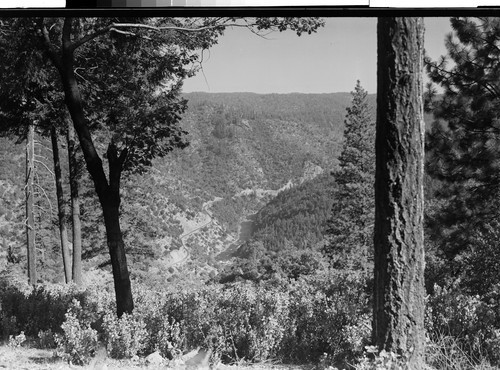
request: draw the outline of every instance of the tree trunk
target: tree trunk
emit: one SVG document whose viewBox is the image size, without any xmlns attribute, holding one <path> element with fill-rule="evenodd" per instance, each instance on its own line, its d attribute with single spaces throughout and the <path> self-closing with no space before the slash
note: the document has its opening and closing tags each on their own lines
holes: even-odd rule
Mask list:
<svg viewBox="0 0 500 370">
<path fill-rule="evenodd" d="M 26 183 L 25 187 L 26 203 L 26 221 L 27 243 L 27 252 L 28 278 L 29 284 L 33 285 L 37 284 L 36 258 L 35 237 L 34 212 L 34 125 L 30 124 L 28 130 L 26 153 Z"/>
<path fill-rule="evenodd" d="M 70 183 L 72 218 L 72 231 L 73 255 L 72 278 L 75 284 L 80 285 L 82 284 L 82 246 L 81 231 L 80 208 L 79 193 L 78 170 L 77 152 L 74 134 L 74 129 L 71 122 L 68 122 L 67 127 L 67 135 L 68 157 L 69 161 Z"/>
<path fill-rule="evenodd" d="M 95 148 L 84 113 L 81 96 L 74 72 L 74 51 L 71 46 L 72 18 L 65 18 L 62 37 L 62 55 L 59 57 L 54 50 L 47 46 L 50 57 L 60 74 L 65 96 L 65 102 L 71 117 L 83 153 L 87 168 L 92 179 L 103 210 L 106 228 L 108 249 L 111 257 L 118 317 L 125 313 L 131 313 L 134 307 L 131 290 L 130 280 L 119 221 L 119 206 L 120 202 L 119 189 L 121 170 L 121 165 L 124 159 L 121 154 L 113 164 L 108 152 L 108 157 L 110 172 L 110 185 L 106 177 L 101 159 Z"/>
<path fill-rule="evenodd" d="M 422 90 L 423 43 L 424 27 L 422 18 L 380 18 L 378 22 L 378 65 L 375 197 L 376 201 L 375 222 L 375 264 L 373 314 L 373 340 L 380 350 L 391 351 L 400 355 L 403 369 L 423 369 L 424 335 L 424 278 L 423 209 L 424 132 Z"/>
<path fill-rule="evenodd" d="M 103 197 L 99 196 L 103 211 L 106 230 L 107 242 L 112 265 L 115 293 L 116 293 L 117 313 L 119 317 L 124 313 L 131 313 L 133 306 L 128 310 L 132 301 L 131 285 L 127 266 L 127 262 L 119 219 L 119 208 L 120 200 L 119 193 L 115 192 L 110 189 Z"/>
<path fill-rule="evenodd" d="M 55 127 L 51 126 L 51 136 L 53 156 L 55 180 L 56 186 L 56 193 L 58 209 L 58 217 L 60 236 L 61 247 L 64 271 L 65 278 L 65 282 L 68 283 L 71 281 L 71 274 L 70 257 L 67 228 L 66 225 L 66 216 L 62 183 L 62 176 L 58 146 L 57 133 Z"/>
</svg>

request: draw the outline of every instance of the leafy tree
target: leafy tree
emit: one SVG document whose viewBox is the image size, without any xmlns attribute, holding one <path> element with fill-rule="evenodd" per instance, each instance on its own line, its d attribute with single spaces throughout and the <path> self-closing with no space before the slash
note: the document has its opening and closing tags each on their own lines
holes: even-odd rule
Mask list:
<svg viewBox="0 0 500 370">
<path fill-rule="evenodd" d="M 327 224 L 328 242 L 325 246 L 324 251 L 332 261 L 332 266 L 340 269 L 370 271 L 368 261 L 371 256 L 373 237 L 374 199 L 374 192 L 373 188 L 375 168 L 375 131 L 374 118 L 367 99 L 367 94 L 358 80 L 355 89 L 352 93 L 352 101 L 351 106 L 347 108 L 345 123 L 343 148 L 339 160 L 339 169 L 332 173 L 336 182 L 333 192 L 333 204 L 331 214 Z"/>
<path fill-rule="evenodd" d="M 423 18 L 378 18 L 377 41 L 378 46 L 376 151 L 374 259 L 373 331 L 372 338 L 377 348 L 401 355 L 400 369 L 422 369 L 424 364 L 424 246 L 423 229 L 424 129 L 422 95 L 423 39 L 424 31 Z"/>
<path fill-rule="evenodd" d="M 190 19 L 163 18 L 159 19 L 109 19 L 105 18 L 89 19 L 42 19 L 33 20 L 13 20 L 6 25 L 7 32 L 14 32 L 17 38 L 25 38 L 36 44 L 33 49 L 36 58 L 48 58 L 60 77 L 55 83 L 63 88 L 66 105 L 70 115 L 103 212 L 108 246 L 112 264 L 118 315 L 133 310 L 131 287 L 119 217 L 120 197 L 120 183 L 122 172 L 127 170 L 142 171 L 151 164 L 153 158 L 165 155 L 176 147 L 183 147 L 187 144 L 178 122 L 187 105 L 179 95 L 183 80 L 195 73 L 192 64 L 198 60 L 197 50 L 210 48 L 228 25 L 244 26 L 256 31 L 293 29 L 297 34 L 314 32 L 323 23 L 315 18 L 270 18 L 244 19 L 237 23 L 234 18 L 212 18 Z M 107 142 L 101 150 L 98 145 L 99 141 L 91 134 L 93 130 Z M 107 160 L 108 177 L 102 161 L 104 155 Z"/>
<path fill-rule="evenodd" d="M 498 40 L 500 36 L 500 20 L 496 18 L 451 18 L 452 33 L 447 36 L 446 45 L 448 54 L 437 61 L 426 60 L 427 70 L 432 81 L 444 89 L 443 95 L 438 97 L 430 90 L 428 104 L 435 118 L 427 138 L 427 167 L 429 174 L 440 184 L 434 194 L 436 198 L 434 211 L 428 214 L 429 234 L 441 254 L 448 260 L 445 275 L 463 278 L 464 286 L 477 294 L 488 291 L 499 279 L 487 279 L 481 283 L 481 276 L 498 276 L 498 269 L 494 261 L 495 255 L 487 251 L 496 248 L 497 225 L 500 220 L 499 204 L 500 194 L 500 141 L 500 52 Z M 485 271 L 486 266 L 494 271 Z M 472 280 L 477 282 L 467 286 Z M 480 254 L 485 260 L 477 258 Z"/>
</svg>

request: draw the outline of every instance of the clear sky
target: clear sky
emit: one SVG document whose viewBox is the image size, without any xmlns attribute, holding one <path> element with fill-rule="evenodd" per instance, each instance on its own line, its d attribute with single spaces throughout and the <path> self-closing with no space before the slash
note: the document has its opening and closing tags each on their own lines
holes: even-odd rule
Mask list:
<svg viewBox="0 0 500 370">
<path fill-rule="evenodd" d="M 196 76 L 186 81 L 183 91 L 281 93 L 299 92 L 304 93 L 323 93 L 352 91 L 358 78 L 369 93 L 376 93 L 376 18 L 326 18 L 326 25 L 315 34 L 298 37 L 294 32 L 273 33 L 263 39 L 242 28 L 228 29 L 217 45 L 204 53 L 203 68 Z M 445 35 L 451 31 L 449 18 L 426 18 L 425 49 L 434 60 L 446 53 L 444 42 Z"/>
</svg>

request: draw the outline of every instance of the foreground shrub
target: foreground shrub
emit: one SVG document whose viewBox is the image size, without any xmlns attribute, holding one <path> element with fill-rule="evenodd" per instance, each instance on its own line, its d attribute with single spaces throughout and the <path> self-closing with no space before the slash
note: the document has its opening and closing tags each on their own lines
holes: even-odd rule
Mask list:
<svg viewBox="0 0 500 370">
<path fill-rule="evenodd" d="M 444 357 L 448 357 L 446 351 L 452 349 L 458 353 L 463 353 L 465 357 L 475 364 L 487 361 L 496 366 L 500 366 L 500 295 L 497 288 L 485 296 L 473 296 L 462 293 L 458 288 L 443 289 L 436 285 L 435 292 L 428 300 L 426 318 L 426 327 L 430 338 L 433 343 L 438 343 Z"/>
<path fill-rule="evenodd" d="M 211 351 L 213 361 L 235 363 L 243 360 L 253 362 L 272 360 L 300 363 L 317 362 L 324 353 L 329 353 L 328 362 L 345 367 L 362 350 L 369 328 L 368 298 L 361 279 L 349 278 L 344 274 L 325 274 L 294 280 L 279 277 L 258 283 L 245 281 L 222 285 L 214 284 L 154 293 L 144 285 L 134 283 L 135 310 L 133 314 L 116 318 L 113 293 L 101 287 L 82 290 L 75 287 L 40 287 L 27 293 L 14 289 L 5 296 L 17 298 L 11 302 L 6 312 L 2 311 L 3 326 L 16 335 L 28 327 L 32 337 L 38 336 L 39 346 L 51 348 L 56 343 L 61 355 L 76 364 L 85 364 L 96 352 L 98 338 L 106 345 L 109 357 L 128 358 L 147 355 L 158 350 L 164 358 L 176 359 L 184 353 L 198 347 Z"/>
<path fill-rule="evenodd" d="M 86 291 L 73 285 L 55 285 L 45 286 L 41 285 L 32 288 L 21 285 L 11 284 L 2 280 L 0 283 L 0 304 L 2 309 L 0 311 L 0 332 L 2 332 L 4 338 L 10 335 L 18 335 L 22 330 L 27 336 L 36 337 L 40 331 L 46 331 L 50 330 L 55 333 L 61 332 L 61 326 L 65 319 L 65 315 L 74 298 L 80 301 L 86 301 Z"/>
<path fill-rule="evenodd" d="M 461 346 L 463 346 L 460 339 L 455 337 L 442 335 L 438 336 L 435 336 L 433 341 L 428 341 L 426 348 L 426 361 L 430 368 L 442 370 L 467 369 L 488 370 L 498 369 L 497 367 L 491 365 L 488 359 L 483 355 L 480 357 L 471 357 L 471 352 Z"/>
<path fill-rule="evenodd" d="M 185 338 L 181 323 L 176 321 L 172 315 L 168 315 L 167 310 L 168 306 L 166 302 L 175 299 L 172 295 L 168 299 L 165 293 L 152 292 L 146 289 L 140 289 L 135 293 L 136 301 L 136 307 L 138 307 L 134 313 L 136 315 L 140 315 L 147 335 L 143 343 L 142 353 L 149 354 L 158 351 L 165 358 L 171 359 L 179 357 L 182 353 L 185 347 Z"/>
<path fill-rule="evenodd" d="M 236 362 L 242 359 L 259 362 L 277 356 L 281 346 L 282 339 L 288 326 L 289 298 L 287 294 L 282 292 L 263 288 L 250 283 L 233 284 L 220 290 L 216 296 L 208 295 L 213 301 L 214 305 L 210 307 L 209 302 L 203 306 L 204 310 L 198 313 L 199 319 L 205 315 L 210 319 L 206 322 L 202 322 L 204 330 L 205 345 L 226 362 Z"/>
<path fill-rule="evenodd" d="M 371 332 L 371 319 L 369 301 L 369 296 L 366 291 L 366 284 L 362 278 L 340 272 L 330 273 L 313 277 L 306 280 L 299 280 L 289 286 L 291 307 L 289 331 L 283 346 L 285 350 L 282 354 L 284 360 L 293 362 L 316 363 L 327 353 L 328 362 L 332 365 L 342 368 L 347 367 L 359 358 L 369 340 Z"/>
<path fill-rule="evenodd" d="M 91 328 L 89 324 L 82 324 L 79 313 L 81 312 L 81 308 L 80 303 L 75 299 L 65 316 L 67 318 L 61 327 L 63 334 L 55 336 L 58 347 L 58 352 L 62 357 L 71 362 L 78 365 L 82 365 L 87 364 L 94 355 L 98 345 L 98 334 L 96 330 Z"/>
<path fill-rule="evenodd" d="M 119 319 L 113 311 L 105 314 L 103 322 L 104 337 L 106 338 L 107 348 L 108 354 L 113 358 L 131 358 L 143 352 L 147 344 L 146 342 L 148 335 L 145 324 L 141 316 L 134 314 L 123 314 Z"/>
</svg>

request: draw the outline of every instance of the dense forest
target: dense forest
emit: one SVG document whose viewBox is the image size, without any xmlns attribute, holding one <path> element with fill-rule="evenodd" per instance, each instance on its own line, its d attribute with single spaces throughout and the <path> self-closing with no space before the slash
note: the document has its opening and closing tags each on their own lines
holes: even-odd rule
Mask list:
<svg viewBox="0 0 500 370">
<path fill-rule="evenodd" d="M 182 82 L 165 88 L 164 80 L 181 81 L 192 73 L 186 66 L 196 60 L 193 50 L 214 44 L 225 26 L 218 20 L 202 19 L 195 37 L 148 34 L 148 28 L 167 27 L 171 32 L 188 25 L 172 20 L 148 20 L 147 26 L 109 32 L 104 18 L 94 21 L 57 20 L 49 31 L 45 24 L 12 19 L 9 25 L 25 35 L 12 45 L 0 31 L 0 48 L 16 68 L 15 73 L 6 66 L 0 72 L 0 166 L 0 338 L 12 350 L 33 346 L 54 350 L 56 356 L 77 365 L 88 365 L 105 348 L 105 356 L 141 365 L 154 353 L 160 366 L 187 366 L 187 353 L 205 354 L 211 366 L 276 361 L 288 364 L 313 364 L 319 369 L 352 368 L 361 369 L 398 368 L 401 354 L 375 349 L 371 330 L 376 256 L 373 248 L 375 209 L 377 96 L 365 92 L 362 81 L 353 81 L 352 93 L 312 94 L 182 93 Z M 424 60 L 431 82 L 424 93 L 426 133 L 424 186 L 425 194 L 425 362 L 432 369 L 491 369 L 500 367 L 500 285 L 498 241 L 498 111 L 499 19 L 451 18 L 453 33 L 446 45 L 449 54 L 440 61 Z M 292 30 L 299 34 L 315 32 L 322 23 L 316 19 L 275 19 L 249 25 L 257 30 Z M 68 258 L 78 253 L 75 230 L 81 230 L 82 281 L 72 278 Z M 88 64 L 91 59 L 114 61 L 113 68 L 96 71 Z M 72 155 L 69 127 L 75 127 L 80 145 Z M 93 30 L 112 33 L 110 37 L 96 40 L 82 35 Z M 166 60 L 153 52 L 161 44 L 176 55 Z M 84 74 L 74 77 L 81 97 L 71 96 L 71 71 Z M 59 47 L 51 47 L 69 32 L 74 35 Z M 66 257 L 60 225 L 67 225 Z M 60 169 L 59 188 L 55 153 L 59 152 Z M 74 68 L 67 69 L 64 64 L 71 53 Z M 104 105 L 103 98 L 116 100 L 116 106 Z M 116 73 L 125 73 L 130 82 L 125 84 Z M 42 46 L 30 34 L 45 37 Z M 75 212 L 80 216 L 81 226 L 75 226 Z M 130 38 L 133 29 L 143 38 Z M 56 69 L 43 69 L 50 60 Z M 78 198 L 73 185 L 78 182 Z"/>
</svg>

